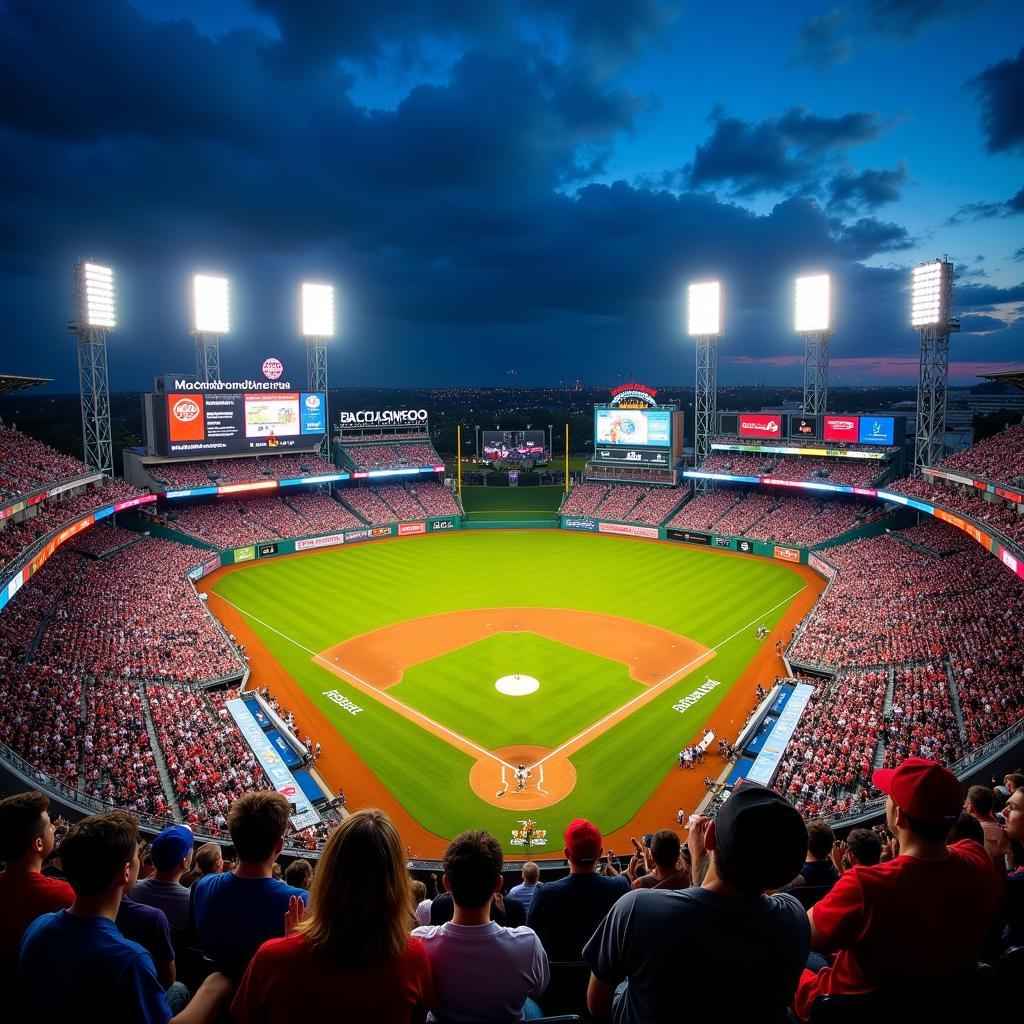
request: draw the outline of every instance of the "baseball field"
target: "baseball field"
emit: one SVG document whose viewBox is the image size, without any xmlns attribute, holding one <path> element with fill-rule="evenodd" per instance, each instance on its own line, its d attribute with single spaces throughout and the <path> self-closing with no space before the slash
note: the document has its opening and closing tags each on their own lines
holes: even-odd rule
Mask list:
<svg viewBox="0 0 1024 1024">
<path fill-rule="evenodd" d="M 441 536 L 358 544 L 226 569 L 205 581 L 211 608 L 245 645 L 252 660 L 254 686 L 267 684 L 325 750 L 318 768 L 332 786 L 345 788 L 350 806 L 374 803 L 398 815 L 409 843 L 421 857 L 439 855 L 447 839 L 468 827 L 488 828 L 512 849 L 512 834 L 526 818 L 550 837 L 553 852 L 568 820 L 583 815 L 609 834 L 629 826 L 655 794 L 683 774 L 675 768 L 679 747 L 694 742 L 708 725 L 735 739 L 756 682 L 770 683 L 775 672 L 773 642 L 811 602 L 818 589 L 806 569 L 768 560 L 675 544 L 555 531 L 463 531 Z M 761 623 L 773 631 L 764 643 L 755 634 Z M 750 677 L 755 661 L 765 666 L 759 679 Z M 520 764 L 529 776 L 516 780 Z"/>
</svg>

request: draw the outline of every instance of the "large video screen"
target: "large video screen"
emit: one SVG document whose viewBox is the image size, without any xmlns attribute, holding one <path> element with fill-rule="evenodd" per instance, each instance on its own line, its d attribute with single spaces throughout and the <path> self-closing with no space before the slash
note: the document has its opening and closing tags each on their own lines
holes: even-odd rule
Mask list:
<svg viewBox="0 0 1024 1024">
<path fill-rule="evenodd" d="M 153 403 L 166 402 L 166 436 L 155 447 L 163 454 L 170 455 L 212 452 L 221 453 L 240 453 L 318 444 L 326 432 L 326 405 L 323 394 L 303 392 L 279 392 L 275 393 L 172 393 L 152 396 Z"/>
<path fill-rule="evenodd" d="M 486 430 L 481 433 L 482 454 L 484 458 L 493 461 L 542 461 L 547 455 L 547 433 L 543 430 L 500 431 Z"/>
<path fill-rule="evenodd" d="M 595 446 L 614 445 L 633 448 L 652 447 L 670 449 L 672 444 L 672 410 L 637 410 L 609 408 L 596 408 L 595 413 Z"/>
</svg>

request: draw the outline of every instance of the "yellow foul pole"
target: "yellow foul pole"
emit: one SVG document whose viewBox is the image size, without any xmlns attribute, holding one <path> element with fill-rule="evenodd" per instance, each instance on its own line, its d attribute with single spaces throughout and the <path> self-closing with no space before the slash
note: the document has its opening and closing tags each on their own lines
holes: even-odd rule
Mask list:
<svg viewBox="0 0 1024 1024">
<path fill-rule="evenodd" d="M 457 424 L 457 492 L 461 498 L 462 493 L 462 459 L 461 436 L 461 424 Z"/>
<path fill-rule="evenodd" d="M 570 489 L 569 482 L 569 424 L 565 423 L 565 435 L 564 490 L 567 495 Z"/>
</svg>

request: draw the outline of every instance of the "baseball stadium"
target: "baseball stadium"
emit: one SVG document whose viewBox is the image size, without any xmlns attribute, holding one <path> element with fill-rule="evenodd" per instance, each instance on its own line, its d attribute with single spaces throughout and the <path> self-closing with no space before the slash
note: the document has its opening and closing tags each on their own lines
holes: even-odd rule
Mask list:
<svg viewBox="0 0 1024 1024">
<path fill-rule="evenodd" d="M 396 825 L 412 875 L 435 878 L 452 838 L 476 828 L 498 837 L 510 872 L 532 861 L 556 878 L 581 818 L 600 833 L 609 868 L 642 837 L 715 817 L 747 782 L 771 788 L 810 822 L 825 823 L 838 835 L 883 821 L 886 809 L 872 775 L 915 757 L 943 762 L 966 785 L 1018 760 L 1024 724 L 1024 495 L 1024 425 L 1013 426 L 951 455 L 943 450 L 935 395 L 922 395 L 915 420 L 891 411 L 839 413 L 828 406 L 827 376 L 807 374 L 800 409 L 719 410 L 705 284 L 691 288 L 691 332 L 697 341 L 693 447 L 686 445 L 684 410 L 639 382 L 616 386 L 593 409 L 594 441 L 572 470 L 569 430 L 482 431 L 471 459 L 439 453 L 425 408 L 330 408 L 323 332 L 308 335 L 306 374 L 268 355 L 244 381 L 219 377 L 216 323 L 196 323 L 196 375 L 163 375 L 143 398 L 144 445 L 124 450 L 122 472 L 112 466 L 108 405 L 83 373 L 84 461 L 59 452 L 12 426 L 0 427 L 2 701 L 0 760 L 7 790 L 38 789 L 70 820 L 124 808 L 150 837 L 184 824 L 197 843 L 232 848 L 231 806 L 247 793 L 273 790 L 286 798 L 290 818 L 281 858 L 315 864 L 335 828 L 365 807 L 381 808 Z M 107 320 L 92 307 L 98 283 L 113 292 L 109 268 L 77 265 L 79 366 L 105 364 Z M 5 392 L 29 389 L 44 379 L 3 376 Z M 197 279 L 195 317 L 210 316 Z M 941 261 L 931 267 L 948 285 L 952 268 Z"/>
</svg>

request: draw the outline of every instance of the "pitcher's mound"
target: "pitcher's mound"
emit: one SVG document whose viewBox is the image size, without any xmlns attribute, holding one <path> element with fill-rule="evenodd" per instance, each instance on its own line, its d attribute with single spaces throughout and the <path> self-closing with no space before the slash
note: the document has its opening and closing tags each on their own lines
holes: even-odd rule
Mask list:
<svg viewBox="0 0 1024 1024">
<path fill-rule="evenodd" d="M 517 812 L 547 807 L 565 798 L 576 785 L 576 771 L 571 762 L 560 754 L 549 757 L 538 765 L 550 752 L 549 748 L 530 745 L 512 745 L 494 750 L 493 754 L 505 762 L 506 767 L 489 757 L 478 758 L 470 770 L 470 784 L 475 794 L 481 799 L 495 806 L 508 808 Z M 518 789 L 514 768 L 522 763 L 532 770 L 523 790 Z"/>
<path fill-rule="evenodd" d="M 522 696 L 536 692 L 539 688 L 540 684 L 536 678 L 528 675 L 515 674 L 501 677 L 495 683 L 495 687 L 500 693 L 511 696 Z"/>
</svg>

